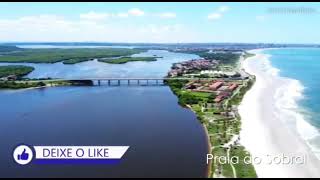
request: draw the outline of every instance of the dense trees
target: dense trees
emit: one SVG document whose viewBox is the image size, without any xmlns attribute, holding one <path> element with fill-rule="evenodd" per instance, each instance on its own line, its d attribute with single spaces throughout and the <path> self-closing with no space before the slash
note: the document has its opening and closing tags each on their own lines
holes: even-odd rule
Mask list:
<svg viewBox="0 0 320 180">
<path fill-rule="evenodd" d="M 133 61 L 154 61 L 158 60 L 156 58 L 158 57 L 120 57 L 122 58 L 106 59 L 99 59 L 98 61 L 107 63 L 116 64 L 122 64 Z"/>
<path fill-rule="evenodd" d="M 15 46 L 10 46 L 0 45 L 0 53 L 6 52 L 19 51 L 17 50 L 21 51 L 22 49 L 23 48 L 19 48 Z"/>
<path fill-rule="evenodd" d="M 25 88 L 36 87 L 43 86 L 43 84 L 45 85 L 42 81 L 41 85 L 40 83 L 32 82 L 23 82 L 7 81 L 0 81 L 0 89 L 20 89 Z"/>
<path fill-rule="evenodd" d="M 10 65 L 6 66 L 0 66 L 0 78 L 3 77 L 9 76 L 10 75 L 14 75 L 18 77 L 21 77 L 28 74 L 34 70 L 34 68 L 29 66 L 15 65 Z"/>
<path fill-rule="evenodd" d="M 0 62 L 17 62 L 40 63 L 51 63 L 62 62 L 66 64 L 72 64 L 90 60 L 95 59 L 115 57 L 128 56 L 139 53 L 143 52 L 146 50 L 139 49 L 117 48 L 77 48 L 67 49 L 49 48 L 47 49 L 24 49 L 19 51 L 15 51 L 10 53 L 3 53 L 0 57 Z"/>
<path fill-rule="evenodd" d="M 179 104 L 184 106 L 188 104 L 190 105 L 195 104 L 197 104 L 201 102 L 212 102 L 215 96 L 215 95 L 211 93 L 199 92 L 195 92 L 182 90 L 182 89 L 184 86 L 188 81 L 189 80 L 184 80 L 168 79 L 170 80 L 166 80 L 166 82 L 170 87 L 173 92 L 177 95 L 179 100 Z"/>
</svg>

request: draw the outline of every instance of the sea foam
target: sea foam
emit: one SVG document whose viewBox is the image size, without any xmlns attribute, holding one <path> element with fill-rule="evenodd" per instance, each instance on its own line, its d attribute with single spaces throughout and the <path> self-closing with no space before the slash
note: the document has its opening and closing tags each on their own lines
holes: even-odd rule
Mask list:
<svg viewBox="0 0 320 180">
<path fill-rule="evenodd" d="M 308 120 L 311 114 L 304 108 L 298 103 L 305 98 L 303 93 L 305 88 L 301 82 L 295 79 L 292 79 L 280 76 L 280 70 L 272 66 L 270 61 L 271 55 L 262 53 L 264 51 L 256 51 L 255 53 L 263 54 L 263 57 L 261 60 L 261 70 L 268 74 L 274 82 L 277 87 L 274 95 L 275 115 L 292 129 L 301 137 L 320 160 L 320 133 L 318 129 L 310 124 Z"/>
</svg>

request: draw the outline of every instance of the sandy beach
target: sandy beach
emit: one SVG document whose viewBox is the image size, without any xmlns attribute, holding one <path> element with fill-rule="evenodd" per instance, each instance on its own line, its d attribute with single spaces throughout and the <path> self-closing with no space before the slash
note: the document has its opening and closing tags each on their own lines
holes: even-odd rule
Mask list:
<svg viewBox="0 0 320 180">
<path fill-rule="evenodd" d="M 251 154 L 257 160 L 254 164 L 258 177 L 264 178 L 269 177 L 320 177 L 320 161 L 311 150 L 307 144 L 299 134 L 294 129 L 295 126 L 303 127 L 306 131 L 313 131 L 312 127 L 303 121 L 303 117 L 293 111 L 297 106 L 295 102 L 302 96 L 303 87 L 297 80 L 283 78 L 278 76 L 278 70 L 272 67 L 268 59 L 268 55 L 262 54 L 260 50 L 254 50 L 250 52 L 257 55 L 249 58 L 242 62 L 242 66 L 247 72 L 256 76 L 256 82 L 252 88 L 246 93 L 242 102 L 239 107 L 239 111 L 242 121 L 241 142 Z"/>
</svg>

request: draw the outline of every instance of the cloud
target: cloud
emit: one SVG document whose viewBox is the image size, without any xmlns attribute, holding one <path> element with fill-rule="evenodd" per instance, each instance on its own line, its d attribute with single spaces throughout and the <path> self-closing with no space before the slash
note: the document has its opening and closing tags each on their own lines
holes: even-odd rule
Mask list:
<svg viewBox="0 0 320 180">
<path fill-rule="evenodd" d="M 212 13 L 208 15 L 208 19 L 213 20 L 220 19 L 222 16 L 222 14 L 218 13 Z"/>
<path fill-rule="evenodd" d="M 221 6 L 217 8 L 217 10 L 212 13 L 209 14 L 207 18 L 210 20 L 217 20 L 222 18 L 224 14 L 225 13 L 231 9 L 227 6 Z"/>
<path fill-rule="evenodd" d="M 162 42 L 164 43 L 169 42 L 176 43 L 174 42 L 192 41 L 197 40 L 196 36 L 190 28 L 183 28 L 183 26 L 179 24 L 159 24 L 129 23 L 115 23 L 118 21 L 113 21 L 112 18 L 127 17 L 127 13 L 119 14 L 121 13 L 105 13 L 109 16 L 104 16 L 97 12 L 95 13 L 87 13 L 80 18 L 76 19 L 68 19 L 60 16 L 52 15 L 27 16 L 18 18 L 8 19 L 0 18 L 0 37 L 1 41 L 24 41 L 28 42 L 32 41 L 61 42 L 84 41 L 109 42 Z M 108 21 L 102 21 L 105 17 L 109 18 Z"/>
<path fill-rule="evenodd" d="M 146 13 L 145 12 L 137 8 L 133 8 L 129 10 L 128 13 L 129 15 L 136 16 L 142 16 Z"/>
<path fill-rule="evenodd" d="M 166 13 L 161 13 L 157 15 L 161 18 L 169 18 L 167 19 L 172 18 L 176 18 L 176 14 L 171 12 L 164 12 Z"/>
<path fill-rule="evenodd" d="M 131 9 L 130 9 L 126 12 L 108 13 L 101 12 L 97 12 L 91 11 L 87 13 L 80 14 L 80 19 L 84 20 L 93 21 L 100 21 L 105 20 L 109 18 L 126 18 L 134 16 L 145 16 L 146 14 L 145 12 L 137 8 L 133 8 Z M 170 12 L 161 12 L 163 13 L 158 13 L 153 14 L 151 13 L 147 15 L 152 16 L 165 19 L 172 19 L 177 17 L 176 13 Z"/>
<path fill-rule="evenodd" d="M 109 18 L 126 18 L 130 16 L 143 16 L 145 13 L 141 10 L 137 8 L 132 8 L 134 9 L 131 9 L 126 12 L 111 13 L 97 12 L 92 11 L 87 13 L 80 14 L 80 19 L 90 21 L 100 21 L 105 20 Z"/>
<path fill-rule="evenodd" d="M 218 9 L 219 12 L 223 13 L 230 10 L 230 7 L 226 6 L 220 6 Z"/>
</svg>

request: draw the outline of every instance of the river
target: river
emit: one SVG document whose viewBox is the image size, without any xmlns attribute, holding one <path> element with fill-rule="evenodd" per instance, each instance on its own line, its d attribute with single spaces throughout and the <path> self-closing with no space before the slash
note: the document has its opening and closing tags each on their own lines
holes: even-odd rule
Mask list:
<svg viewBox="0 0 320 180">
<path fill-rule="evenodd" d="M 167 86 L 140 87 L 136 86 L 123 86 L 117 87 L 102 86 L 98 87 L 60 87 L 26 90 L 0 90 L 0 132 L 1 140 L 0 157 L 1 161 L 0 168 L 0 177 L 206 177 L 206 161 L 207 145 L 205 132 L 193 113 L 188 109 L 183 108 L 177 104 L 177 98 Z M 152 55 L 163 56 L 156 62 L 134 62 L 118 65 L 101 63 L 94 60 L 73 65 L 65 65 L 61 63 L 49 64 L 35 64 L 21 63 L 21 64 L 34 66 L 36 70 L 27 76 L 32 78 L 49 77 L 69 78 L 88 77 L 164 77 L 173 63 L 198 58 L 194 55 L 152 50 L 137 56 Z M 41 165 L 31 164 L 24 166 L 17 165 L 12 158 L 12 151 L 18 143 L 34 145 L 126 145 L 131 146 L 118 165 Z"/>
</svg>

